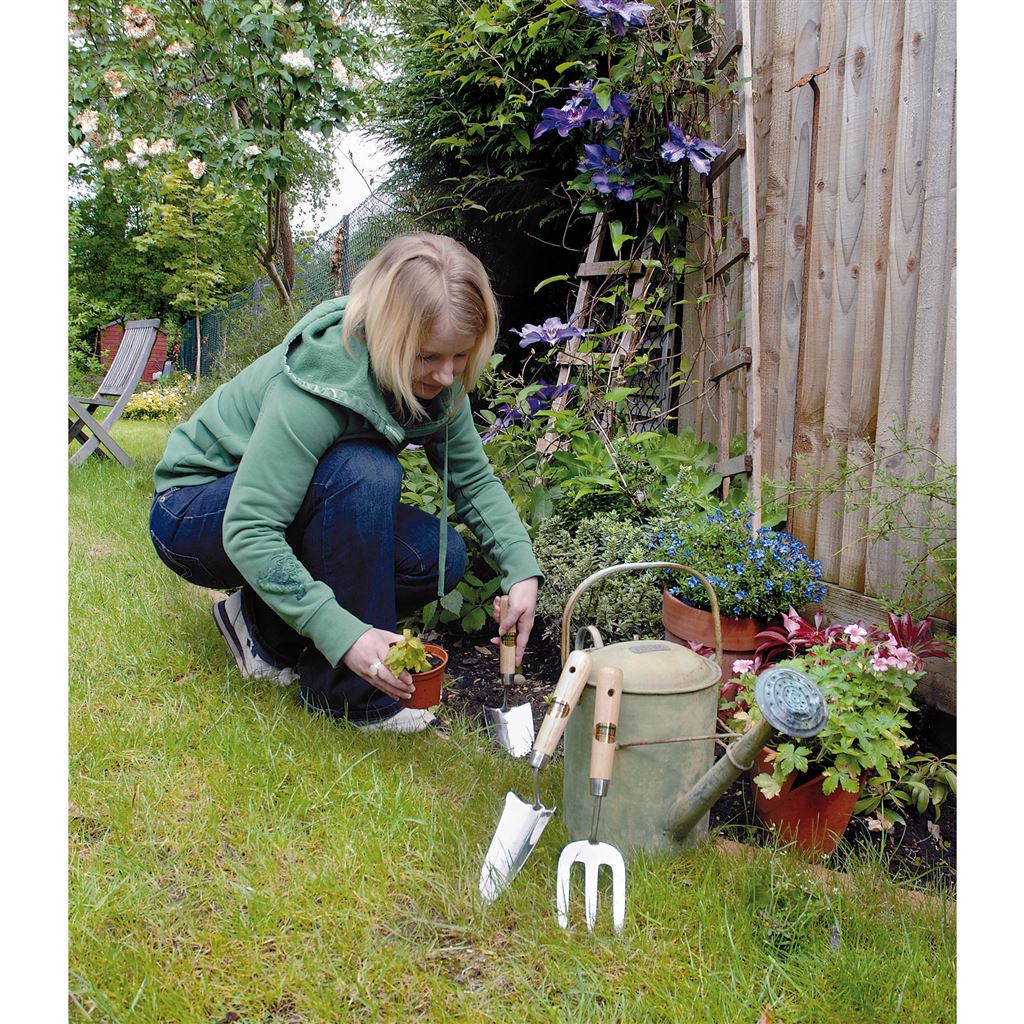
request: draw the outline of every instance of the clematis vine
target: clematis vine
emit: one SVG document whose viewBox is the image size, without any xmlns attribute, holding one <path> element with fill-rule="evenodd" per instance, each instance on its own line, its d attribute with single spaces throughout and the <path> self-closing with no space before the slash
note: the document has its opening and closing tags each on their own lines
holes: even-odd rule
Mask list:
<svg viewBox="0 0 1024 1024">
<path fill-rule="evenodd" d="M 724 150 L 714 143 L 686 133 L 674 124 L 670 123 L 668 127 L 670 140 L 662 145 L 661 157 L 670 163 L 676 163 L 686 158 L 698 173 L 707 174 L 711 168 L 711 161 Z"/>
<path fill-rule="evenodd" d="M 552 317 L 545 320 L 542 325 L 525 324 L 522 329 L 511 328 L 512 331 L 521 337 L 519 347 L 525 348 L 532 344 L 540 342 L 552 345 L 559 341 L 581 338 L 590 332 L 591 328 L 582 328 L 570 323 L 563 323 L 558 317 Z"/>
<path fill-rule="evenodd" d="M 599 193 L 606 194 L 614 193 L 618 199 L 627 201 L 633 198 L 633 184 L 629 179 L 630 168 L 620 166 L 620 151 L 613 143 L 607 145 L 591 144 L 584 144 L 585 157 L 584 162 L 577 167 L 582 172 L 591 171 L 591 181 Z"/>
<path fill-rule="evenodd" d="M 651 5 L 625 0 L 577 0 L 577 7 L 589 16 L 596 19 L 608 18 L 614 35 L 620 37 L 625 34 L 627 25 L 631 27 L 642 27 L 646 25 L 649 13 L 655 8 Z"/>
<path fill-rule="evenodd" d="M 515 423 L 527 423 L 543 409 L 548 408 L 555 399 L 568 392 L 575 386 L 571 383 L 553 385 L 540 382 L 542 386 L 533 394 L 527 398 L 527 408 L 525 412 L 515 406 L 504 404 L 500 405 L 497 410 L 498 417 L 488 430 L 482 437 L 482 441 L 488 441 L 502 433 Z"/>
<path fill-rule="evenodd" d="M 603 109 L 595 91 L 595 83 L 593 79 L 584 83 L 575 83 L 576 96 L 581 100 L 589 103 L 595 114 L 594 120 L 600 120 L 605 127 L 612 128 L 619 124 L 631 115 L 630 94 L 611 93 L 608 109 Z"/>
<path fill-rule="evenodd" d="M 567 137 L 569 131 L 591 121 L 600 122 L 607 128 L 618 124 L 631 114 L 629 94 L 612 93 L 608 109 L 603 109 L 594 91 L 594 81 L 585 83 L 576 83 L 573 96 L 560 108 L 549 107 L 542 110 L 541 121 L 535 129 L 532 138 L 536 139 L 547 131 L 555 129 L 562 138 Z"/>
</svg>

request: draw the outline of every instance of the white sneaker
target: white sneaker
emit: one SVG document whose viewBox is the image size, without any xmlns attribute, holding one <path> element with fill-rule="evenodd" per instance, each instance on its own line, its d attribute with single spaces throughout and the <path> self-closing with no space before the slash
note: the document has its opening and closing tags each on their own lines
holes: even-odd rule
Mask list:
<svg viewBox="0 0 1024 1024">
<path fill-rule="evenodd" d="M 350 722 L 355 726 L 366 732 L 386 731 L 400 733 L 417 733 L 428 729 L 436 720 L 436 716 L 428 709 L 402 708 L 398 713 L 389 718 L 365 723 L 359 722 Z"/>
<path fill-rule="evenodd" d="M 228 646 L 243 677 L 268 679 L 282 686 L 293 684 L 298 677 L 293 669 L 277 667 L 263 657 L 257 649 L 244 617 L 240 591 L 236 591 L 225 600 L 215 604 L 211 610 L 214 621 Z"/>
</svg>

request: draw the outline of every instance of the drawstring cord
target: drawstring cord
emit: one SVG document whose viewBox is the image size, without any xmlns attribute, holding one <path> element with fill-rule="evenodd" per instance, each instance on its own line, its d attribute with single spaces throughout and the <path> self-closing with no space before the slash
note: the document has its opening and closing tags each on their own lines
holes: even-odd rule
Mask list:
<svg viewBox="0 0 1024 1024">
<path fill-rule="evenodd" d="M 438 584 L 437 597 L 439 601 L 445 594 L 444 586 L 447 550 L 448 508 L 448 435 L 449 428 L 448 421 L 446 418 L 442 486 L 442 502 L 440 522 L 439 550 L 438 561 Z"/>
</svg>

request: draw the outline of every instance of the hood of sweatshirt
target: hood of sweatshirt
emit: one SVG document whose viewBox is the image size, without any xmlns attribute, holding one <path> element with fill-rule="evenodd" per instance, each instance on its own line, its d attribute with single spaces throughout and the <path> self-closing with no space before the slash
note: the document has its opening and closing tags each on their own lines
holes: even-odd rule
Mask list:
<svg viewBox="0 0 1024 1024">
<path fill-rule="evenodd" d="M 372 374 L 366 345 L 356 339 L 351 339 L 347 351 L 343 342 L 342 327 L 347 295 L 320 303 L 297 323 L 283 340 L 284 373 L 300 388 L 352 410 L 361 416 L 396 447 L 401 447 L 408 440 L 429 436 L 445 426 L 458 407 L 464 393 L 460 384 L 447 388 L 434 398 L 423 403 L 428 418 L 403 424 L 396 420 L 393 409 Z"/>
</svg>

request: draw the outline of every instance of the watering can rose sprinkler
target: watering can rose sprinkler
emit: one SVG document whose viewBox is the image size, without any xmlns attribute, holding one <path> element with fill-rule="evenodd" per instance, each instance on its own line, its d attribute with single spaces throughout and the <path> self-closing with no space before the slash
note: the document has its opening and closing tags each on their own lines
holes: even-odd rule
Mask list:
<svg viewBox="0 0 1024 1024">
<path fill-rule="evenodd" d="M 580 713 L 571 715 L 565 728 L 564 808 L 570 838 L 580 841 L 590 835 L 591 811 L 589 760 L 597 678 L 602 668 L 614 666 L 623 672 L 621 707 L 615 751 L 616 786 L 604 797 L 603 838 L 620 850 L 677 851 L 681 845 L 693 845 L 706 835 L 708 809 L 749 765 L 774 730 L 804 739 L 819 733 L 828 717 L 824 698 L 808 677 L 792 669 L 769 668 L 759 676 L 755 695 L 764 716 L 736 740 L 735 734 L 715 735 L 721 672 L 721 627 L 715 590 L 698 571 L 672 561 L 615 565 L 592 574 L 569 596 L 562 618 L 563 678 L 570 666 L 585 667 L 586 679 L 578 680 Z M 569 622 L 574 605 L 591 585 L 617 572 L 666 568 L 692 574 L 706 587 L 712 610 L 717 660 L 702 657 L 685 646 L 661 640 L 628 641 L 605 646 L 594 626 L 584 627 L 577 634 L 576 650 L 569 652 Z M 538 797 L 533 808 L 510 793 L 514 807 L 521 812 L 516 830 L 508 806 L 490 848 L 481 877 L 481 895 L 492 901 L 522 867 L 554 809 L 542 808 Z M 725 756 L 714 763 L 714 740 L 729 739 Z M 589 633 L 596 646 L 583 652 L 582 639 Z"/>
</svg>

